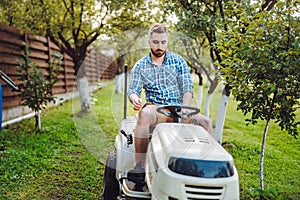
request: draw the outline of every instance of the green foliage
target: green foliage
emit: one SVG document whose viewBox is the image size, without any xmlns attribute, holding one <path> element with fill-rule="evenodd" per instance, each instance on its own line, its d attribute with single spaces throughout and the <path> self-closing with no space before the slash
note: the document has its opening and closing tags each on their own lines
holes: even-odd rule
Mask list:
<svg viewBox="0 0 300 200">
<path fill-rule="evenodd" d="M 223 32 L 218 47 L 222 52 L 222 60 L 221 71 L 224 75 L 224 78 L 233 88 L 232 92 L 239 104 L 237 108 L 242 110 L 244 114 L 251 113 L 252 115 L 248 121 L 254 123 L 259 119 L 266 120 L 275 119 L 281 128 L 288 130 L 289 134 L 296 136 L 298 135 L 297 125 L 299 125 L 295 113 L 299 106 L 300 93 L 299 89 L 300 85 L 300 57 L 299 34 L 300 28 L 299 17 L 294 16 L 292 12 L 293 7 L 286 7 L 279 3 L 271 12 L 259 12 L 250 17 L 248 12 L 244 9 L 240 7 L 239 21 L 227 33 Z"/>
<path fill-rule="evenodd" d="M 110 30 L 105 33 L 109 36 L 115 36 L 121 32 L 128 31 L 128 30 L 132 31 L 141 28 L 148 28 L 152 21 L 156 22 L 162 20 L 158 18 L 164 15 L 151 15 L 151 13 L 155 7 L 155 2 L 141 0 L 127 1 L 121 1 L 115 0 L 109 5 L 111 5 L 110 9 L 113 11 L 107 23 L 110 24 Z M 134 34 L 134 32 L 130 34 Z"/>
<path fill-rule="evenodd" d="M 46 108 L 47 104 L 52 102 L 55 103 L 56 99 L 53 93 L 53 88 L 55 84 L 59 81 L 58 77 L 60 73 L 59 69 L 60 65 L 59 61 L 62 57 L 58 54 L 53 54 L 51 60 L 50 60 L 46 69 L 46 73 L 38 68 L 38 67 L 30 58 L 30 53 L 29 46 L 25 45 L 25 52 L 19 60 L 18 59 L 19 66 L 17 70 L 21 75 L 19 79 L 22 82 L 18 85 L 19 89 L 18 92 L 21 97 L 23 106 L 27 106 L 35 112 L 37 117 L 38 112 Z"/>
</svg>

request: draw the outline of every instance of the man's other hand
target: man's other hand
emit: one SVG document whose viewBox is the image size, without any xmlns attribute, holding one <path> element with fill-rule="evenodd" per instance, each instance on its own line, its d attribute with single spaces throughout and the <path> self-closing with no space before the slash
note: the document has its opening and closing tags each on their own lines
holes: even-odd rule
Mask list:
<svg viewBox="0 0 300 200">
<path fill-rule="evenodd" d="M 133 109 L 137 111 L 141 109 L 142 107 L 142 100 L 137 94 L 134 94 L 130 95 L 130 100 L 133 106 Z"/>
</svg>

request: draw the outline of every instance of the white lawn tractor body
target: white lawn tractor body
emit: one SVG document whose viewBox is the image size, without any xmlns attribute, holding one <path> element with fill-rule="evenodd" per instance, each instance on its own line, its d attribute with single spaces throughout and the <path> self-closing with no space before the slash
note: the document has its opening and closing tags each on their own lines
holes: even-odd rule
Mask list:
<svg viewBox="0 0 300 200">
<path fill-rule="evenodd" d="M 196 200 L 219 199 L 230 200 L 239 199 L 239 188 L 238 173 L 234 165 L 233 158 L 206 130 L 199 126 L 190 124 L 180 123 L 163 123 L 159 124 L 154 128 L 148 148 L 145 166 L 145 180 L 146 184 L 142 191 L 134 191 L 134 183 L 127 179 L 127 172 L 134 167 L 134 131 L 137 119 L 136 117 L 132 116 L 121 121 L 120 133 L 116 136 L 115 145 L 115 151 L 110 154 L 107 160 L 105 172 L 104 189 L 103 200 L 124 199 L 141 199 L 164 200 Z"/>
</svg>

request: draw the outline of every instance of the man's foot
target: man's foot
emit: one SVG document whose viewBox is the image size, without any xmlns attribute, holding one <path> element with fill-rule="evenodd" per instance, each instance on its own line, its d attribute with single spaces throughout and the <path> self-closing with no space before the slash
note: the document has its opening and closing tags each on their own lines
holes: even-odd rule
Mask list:
<svg viewBox="0 0 300 200">
<path fill-rule="evenodd" d="M 127 177 L 129 181 L 131 181 L 135 183 L 135 187 L 134 190 L 137 191 L 143 191 L 143 188 L 145 184 L 145 170 L 143 166 L 143 163 L 137 163 L 136 166 L 127 173 Z"/>
</svg>

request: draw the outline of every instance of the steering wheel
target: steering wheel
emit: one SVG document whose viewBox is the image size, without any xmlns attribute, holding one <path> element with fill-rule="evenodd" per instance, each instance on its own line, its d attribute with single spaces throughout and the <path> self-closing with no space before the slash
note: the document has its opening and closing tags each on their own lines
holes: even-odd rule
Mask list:
<svg viewBox="0 0 300 200">
<path fill-rule="evenodd" d="M 164 106 L 160 106 L 157 108 L 157 112 L 158 112 L 165 115 L 165 116 L 173 118 L 174 123 L 175 122 L 179 122 L 188 117 L 192 115 L 198 114 L 200 111 L 201 110 L 195 107 L 178 105 L 162 105 Z M 184 110 L 186 112 L 181 112 Z"/>
</svg>

